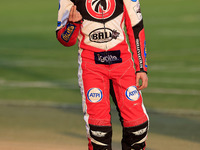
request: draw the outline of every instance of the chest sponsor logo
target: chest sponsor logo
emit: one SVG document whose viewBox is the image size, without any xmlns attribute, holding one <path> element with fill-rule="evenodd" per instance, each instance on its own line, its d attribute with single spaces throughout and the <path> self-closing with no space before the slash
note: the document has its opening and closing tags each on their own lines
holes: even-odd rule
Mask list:
<svg viewBox="0 0 200 150">
<path fill-rule="evenodd" d="M 120 50 L 116 50 L 118 51 L 110 51 L 100 52 L 96 52 L 94 53 L 95 61 L 96 64 L 103 64 L 108 65 L 117 63 L 121 63 L 122 61 L 122 59 L 120 57 Z"/>
<path fill-rule="evenodd" d="M 106 19 L 110 17 L 111 17 L 114 12 L 116 7 L 116 3 L 115 0 L 86 0 L 86 8 L 88 12 L 93 18 L 100 19 Z"/>
<path fill-rule="evenodd" d="M 103 43 L 111 41 L 113 39 L 117 39 L 117 37 L 118 37 L 120 33 L 118 32 L 116 31 L 118 30 L 112 30 L 108 28 L 100 28 L 93 30 L 89 35 L 89 37 L 90 41 L 98 43 Z"/>
<path fill-rule="evenodd" d="M 92 88 L 90 89 L 89 89 L 87 93 L 87 97 L 90 102 L 95 103 L 100 102 L 102 100 L 103 96 L 102 90 L 98 88 Z"/>
<path fill-rule="evenodd" d="M 134 101 L 138 100 L 140 96 L 139 92 L 136 87 L 137 86 L 130 86 L 130 88 L 129 86 L 125 92 L 125 95 L 128 100 Z"/>
</svg>

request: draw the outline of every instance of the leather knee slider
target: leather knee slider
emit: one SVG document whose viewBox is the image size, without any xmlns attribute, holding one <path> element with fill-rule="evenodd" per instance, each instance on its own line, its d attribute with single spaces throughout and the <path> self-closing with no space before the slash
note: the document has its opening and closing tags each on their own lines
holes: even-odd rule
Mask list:
<svg viewBox="0 0 200 150">
<path fill-rule="evenodd" d="M 138 150 L 143 150 L 145 147 L 146 146 L 145 141 L 147 136 L 148 126 L 148 121 L 140 125 L 133 127 L 123 128 L 123 132 L 122 147 L 123 150 L 133 150 L 131 149 Z"/>
<path fill-rule="evenodd" d="M 108 126 L 98 126 L 90 125 L 90 133 L 91 141 L 93 148 L 93 150 L 111 150 L 111 145 L 112 131 L 112 127 Z"/>
</svg>

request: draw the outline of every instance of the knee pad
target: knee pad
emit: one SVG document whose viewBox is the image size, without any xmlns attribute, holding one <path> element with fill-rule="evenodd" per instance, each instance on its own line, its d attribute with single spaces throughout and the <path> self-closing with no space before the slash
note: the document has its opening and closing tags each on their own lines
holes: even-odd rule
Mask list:
<svg viewBox="0 0 200 150">
<path fill-rule="evenodd" d="M 98 126 L 90 125 L 90 131 L 89 129 L 90 134 L 90 138 L 92 146 L 93 146 L 93 150 L 111 150 L 111 145 L 112 131 L 112 127 L 108 126 Z"/>
<path fill-rule="evenodd" d="M 123 150 L 133 150 L 131 149 L 138 150 L 143 150 L 145 147 L 146 146 L 145 141 L 147 137 L 148 127 L 148 121 L 140 125 L 133 127 L 123 128 L 123 132 L 122 147 Z"/>
</svg>

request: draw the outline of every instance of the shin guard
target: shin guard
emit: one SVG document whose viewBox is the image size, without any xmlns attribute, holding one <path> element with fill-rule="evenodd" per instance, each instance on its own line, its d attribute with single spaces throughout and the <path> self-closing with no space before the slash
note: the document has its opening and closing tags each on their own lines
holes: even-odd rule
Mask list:
<svg viewBox="0 0 200 150">
<path fill-rule="evenodd" d="M 90 138 L 93 149 L 94 150 L 110 150 L 112 149 L 111 146 L 112 131 L 112 127 L 108 126 L 98 126 L 90 125 Z"/>
<path fill-rule="evenodd" d="M 148 125 L 148 121 L 138 126 L 133 127 L 123 128 L 123 133 L 122 146 L 122 150 L 144 150 L 145 146 L 146 146 L 145 141 L 147 137 Z"/>
</svg>

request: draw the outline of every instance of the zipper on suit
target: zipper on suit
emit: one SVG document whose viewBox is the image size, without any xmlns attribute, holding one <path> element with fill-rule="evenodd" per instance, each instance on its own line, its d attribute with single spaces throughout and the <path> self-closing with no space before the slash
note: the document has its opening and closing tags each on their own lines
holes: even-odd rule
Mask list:
<svg viewBox="0 0 200 150">
<path fill-rule="evenodd" d="M 104 18 L 104 14 L 103 3 L 102 5 L 103 0 L 100 0 L 101 7 L 102 13 L 102 18 L 104 31 L 104 35 L 106 35 L 106 30 Z M 107 43 L 106 41 L 105 48 L 106 52 L 108 50 Z"/>
</svg>

